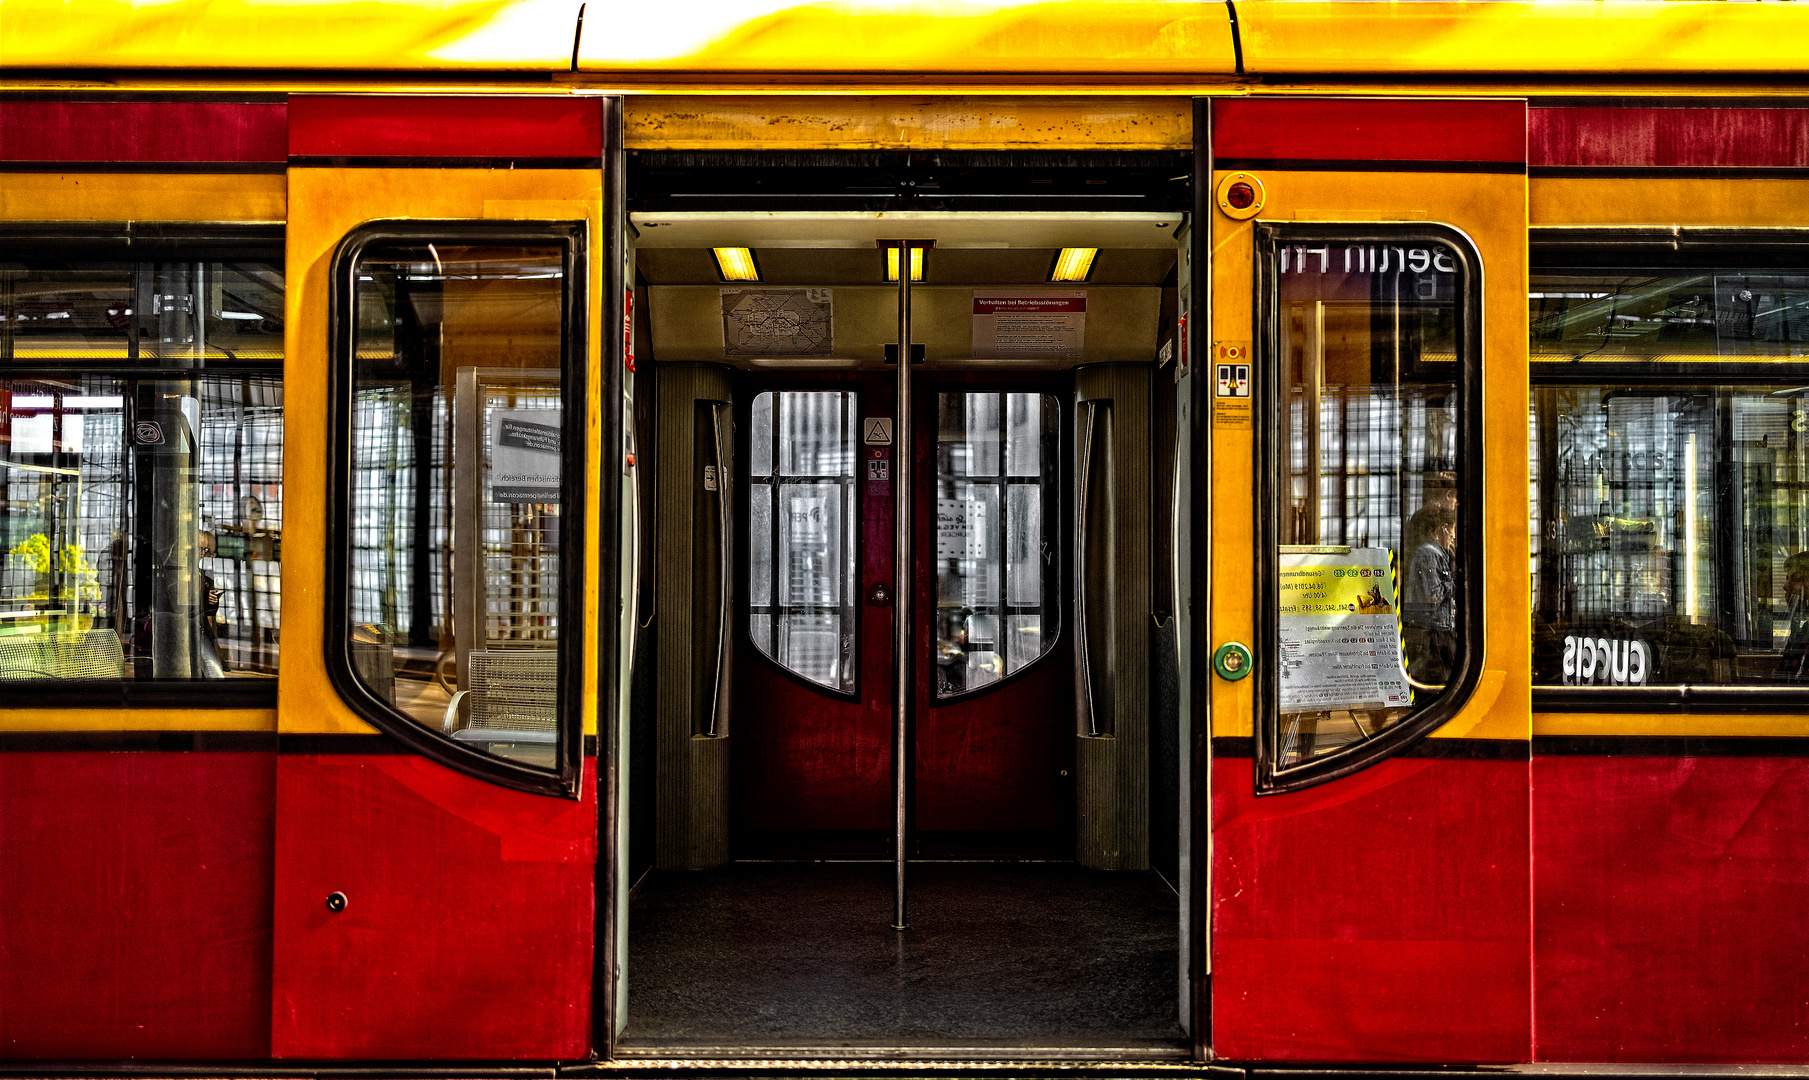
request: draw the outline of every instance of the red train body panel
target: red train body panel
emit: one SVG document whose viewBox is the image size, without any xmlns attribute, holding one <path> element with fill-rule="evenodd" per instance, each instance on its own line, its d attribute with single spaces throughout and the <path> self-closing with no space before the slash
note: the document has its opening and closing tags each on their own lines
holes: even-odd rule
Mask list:
<svg viewBox="0 0 1809 1080">
<path fill-rule="evenodd" d="M 1309 1062 L 1527 1061 L 1532 1043 L 1527 762 L 1399 759 L 1288 798 L 1256 798 L 1248 759 L 1220 758 L 1215 764 L 1214 827 L 1213 1016 L 1216 1051 L 1231 1059 Z"/>
<path fill-rule="evenodd" d="M 596 821 L 594 773 L 587 773 L 581 800 L 568 801 L 504 790 L 414 756 L 353 754 L 283 755 L 277 769 L 276 889 L 271 1033 L 273 1057 L 310 1059 L 569 1059 L 585 1057 L 589 1047 Z M 343 911 L 332 912 L 325 901 L 336 891 L 347 898 Z"/>
<path fill-rule="evenodd" d="M 270 1053 L 269 986 L 271 981 L 276 755 L 268 752 L 51 752 L 0 753 L 0 1032 L 0 1056 L 13 1060 L 221 1060 L 266 1058 Z"/>
<path fill-rule="evenodd" d="M 1809 893 L 1801 862 L 1809 847 L 1809 760 L 1759 757 L 1540 756 L 1533 763 L 1536 1013 L 1536 1059 L 1544 1061 L 1771 1063 L 1801 1061 L 1809 1052 L 1809 1020 L 1800 1004 L 1809 999 L 1809 930 L 1800 916 Z"/>
</svg>

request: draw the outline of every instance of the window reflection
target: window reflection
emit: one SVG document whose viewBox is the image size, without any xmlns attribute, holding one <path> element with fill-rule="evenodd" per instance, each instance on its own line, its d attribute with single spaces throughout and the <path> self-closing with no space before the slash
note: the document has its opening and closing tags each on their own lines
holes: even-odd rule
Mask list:
<svg viewBox="0 0 1809 1080">
<path fill-rule="evenodd" d="M 1535 393 L 1533 476 L 1535 487 L 1535 676 L 1540 683 L 1566 685 L 1809 683 L 1809 442 L 1809 387 L 1709 386 L 1584 386 L 1539 388 Z"/>
<path fill-rule="evenodd" d="M 1659 272 L 1566 269 L 1532 275 L 1529 293 L 1533 367 L 1531 533 L 1535 603 L 1535 682 L 1552 686 L 1793 685 L 1809 682 L 1809 432 L 1809 388 L 1776 371 L 1779 364 L 1809 354 L 1809 275 L 1728 269 Z"/>
<path fill-rule="evenodd" d="M 1726 360 L 1800 356 L 1809 353 L 1809 275 L 1699 272 L 1683 274 L 1604 273 L 1543 274 L 1534 277 L 1529 295 L 1533 362 Z"/>
<path fill-rule="evenodd" d="M 141 380 L 88 376 L 69 380 L 0 379 L 0 413 L 10 414 L 10 435 L 0 469 L 5 495 L 0 530 L 6 561 L 0 576 L 0 678 L 93 678 L 196 679 L 275 675 L 280 584 L 282 395 L 272 377 Z"/>
<path fill-rule="evenodd" d="M 62 260 L 38 265 L 0 262 L 0 303 L 5 317 L 0 324 L 0 356 L 16 365 L 65 362 L 142 364 L 174 361 L 281 362 L 284 298 L 281 267 L 267 262 L 229 261 L 70 264 Z"/>
<path fill-rule="evenodd" d="M 282 513 L 282 274 L 276 262 L 218 260 L 83 263 L 58 259 L 0 263 L 0 550 L 0 679 L 210 680 L 272 678 L 277 671 Z"/>
</svg>

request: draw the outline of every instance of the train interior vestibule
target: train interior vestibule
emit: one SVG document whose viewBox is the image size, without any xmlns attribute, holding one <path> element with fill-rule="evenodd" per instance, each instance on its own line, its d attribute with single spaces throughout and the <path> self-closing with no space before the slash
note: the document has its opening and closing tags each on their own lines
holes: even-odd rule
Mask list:
<svg viewBox="0 0 1809 1080">
<path fill-rule="evenodd" d="M 1186 970 L 1188 730 L 1177 513 L 1186 521 L 1186 411 L 1177 392 L 1188 281 L 1185 215 L 1152 213 L 644 213 L 631 214 L 633 463 L 627 490 L 635 536 L 627 601 L 635 622 L 623 796 L 626 1002 L 620 1049 L 630 1056 L 877 1046 L 995 1051 L 1104 1047 L 1180 1056 L 1189 1044 Z"/>
</svg>

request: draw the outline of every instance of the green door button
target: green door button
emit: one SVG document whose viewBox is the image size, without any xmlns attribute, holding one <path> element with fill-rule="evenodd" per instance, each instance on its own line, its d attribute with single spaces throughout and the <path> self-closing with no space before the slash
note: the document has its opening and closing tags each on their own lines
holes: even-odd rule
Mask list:
<svg viewBox="0 0 1809 1080">
<path fill-rule="evenodd" d="M 1213 668 L 1220 677 L 1230 681 L 1241 680 L 1249 674 L 1253 664 L 1252 654 L 1246 646 L 1235 642 L 1227 642 L 1218 647 L 1212 657 Z"/>
</svg>

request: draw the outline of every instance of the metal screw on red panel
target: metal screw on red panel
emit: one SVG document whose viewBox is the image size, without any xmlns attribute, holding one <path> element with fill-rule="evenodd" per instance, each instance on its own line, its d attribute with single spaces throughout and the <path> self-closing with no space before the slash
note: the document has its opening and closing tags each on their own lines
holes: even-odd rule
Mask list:
<svg viewBox="0 0 1809 1080">
<path fill-rule="evenodd" d="M 346 907 L 348 902 L 345 893 L 336 890 L 326 898 L 326 905 L 329 911 L 336 913 L 343 911 Z"/>
</svg>

